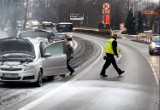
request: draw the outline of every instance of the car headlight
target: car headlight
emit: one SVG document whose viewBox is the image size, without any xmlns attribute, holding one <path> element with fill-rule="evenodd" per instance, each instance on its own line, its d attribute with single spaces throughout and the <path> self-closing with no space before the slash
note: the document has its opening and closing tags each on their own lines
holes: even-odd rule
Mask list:
<svg viewBox="0 0 160 110">
<path fill-rule="evenodd" d="M 35 65 L 25 65 L 24 71 L 31 70 L 35 69 Z"/>
<path fill-rule="evenodd" d="M 151 44 L 151 48 L 155 48 L 156 46 L 156 45 L 153 41 Z"/>
</svg>

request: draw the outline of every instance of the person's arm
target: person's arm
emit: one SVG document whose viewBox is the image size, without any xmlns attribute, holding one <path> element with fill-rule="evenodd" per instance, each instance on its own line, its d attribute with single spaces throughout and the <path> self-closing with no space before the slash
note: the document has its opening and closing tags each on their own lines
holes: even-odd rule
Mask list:
<svg viewBox="0 0 160 110">
<path fill-rule="evenodd" d="M 112 47 L 115 55 L 118 57 L 117 48 L 117 41 L 115 39 L 112 43 Z"/>
</svg>

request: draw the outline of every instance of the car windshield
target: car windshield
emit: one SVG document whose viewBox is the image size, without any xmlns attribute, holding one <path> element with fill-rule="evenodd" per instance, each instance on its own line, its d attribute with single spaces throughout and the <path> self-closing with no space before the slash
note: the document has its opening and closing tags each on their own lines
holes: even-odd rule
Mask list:
<svg viewBox="0 0 160 110">
<path fill-rule="evenodd" d="M 71 24 L 58 24 L 57 28 L 58 32 L 72 32 L 73 30 L 73 25 Z"/>
<path fill-rule="evenodd" d="M 39 37 L 48 38 L 49 34 L 48 32 L 40 31 L 41 32 L 37 31 L 26 31 L 28 32 L 23 32 L 19 34 L 20 39 L 21 38 L 30 37 Z"/>
<path fill-rule="evenodd" d="M 24 40 L 23 41 L 19 40 L 3 40 L 1 41 L 0 42 L 0 56 L 7 54 L 16 53 L 26 54 L 31 56 L 35 56 L 33 45 L 31 43 Z"/>
<path fill-rule="evenodd" d="M 154 42 L 160 42 L 160 36 L 154 36 L 153 39 Z"/>
<path fill-rule="evenodd" d="M 48 31 L 52 32 L 53 31 L 52 27 L 46 27 L 45 29 Z"/>
</svg>

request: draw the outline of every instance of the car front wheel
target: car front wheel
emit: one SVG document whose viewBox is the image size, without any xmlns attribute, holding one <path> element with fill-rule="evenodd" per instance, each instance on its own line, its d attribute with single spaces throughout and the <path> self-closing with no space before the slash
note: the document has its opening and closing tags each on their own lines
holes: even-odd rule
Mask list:
<svg viewBox="0 0 160 110">
<path fill-rule="evenodd" d="M 148 54 L 153 55 L 153 52 L 151 51 L 148 52 L 150 53 Z"/>
<path fill-rule="evenodd" d="M 39 75 L 37 81 L 35 83 L 36 88 L 37 87 L 41 87 L 43 82 L 43 75 L 41 71 L 40 70 Z"/>
</svg>

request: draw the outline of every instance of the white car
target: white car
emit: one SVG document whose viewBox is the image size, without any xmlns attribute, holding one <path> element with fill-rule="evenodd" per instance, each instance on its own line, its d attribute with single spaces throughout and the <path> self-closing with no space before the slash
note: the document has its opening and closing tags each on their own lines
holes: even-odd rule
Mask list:
<svg viewBox="0 0 160 110">
<path fill-rule="evenodd" d="M 42 24 L 42 29 L 43 29 L 49 32 L 52 32 L 53 34 L 57 33 L 57 29 L 56 28 L 57 24 L 55 23 L 50 22 L 46 21 L 43 21 Z"/>
<path fill-rule="evenodd" d="M 46 77 L 50 79 L 54 78 L 55 75 L 63 75 L 67 73 L 68 73 L 67 64 L 67 59 L 64 48 L 64 41 L 61 41 L 49 44 L 44 40 L 41 39 L 43 38 L 35 38 L 27 39 L 15 38 L 11 38 L 1 39 L 0 42 L 0 81 L 5 82 L 31 82 L 37 84 L 35 85 L 41 87 L 42 83 L 42 78 Z"/>
</svg>

